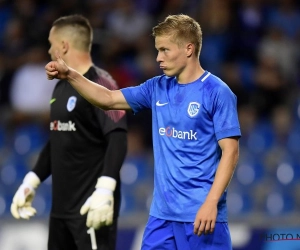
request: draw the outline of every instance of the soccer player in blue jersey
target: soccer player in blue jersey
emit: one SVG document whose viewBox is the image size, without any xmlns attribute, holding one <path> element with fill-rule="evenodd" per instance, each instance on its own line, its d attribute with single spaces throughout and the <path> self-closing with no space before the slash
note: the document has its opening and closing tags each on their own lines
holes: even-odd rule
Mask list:
<svg viewBox="0 0 300 250">
<path fill-rule="evenodd" d="M 232 250 L 230 234 L 227 222 L 227 214 L 226 201 L 227 189 L 235 169 L 238 159 L 239 149 L 238 140 L 241 135 L 237 112 L 237 102 L 236 97 L 230 89 L 221 79 L 202 68 L 199 59 L 202 42 L 202 32 L 199 24 L 192 18 L 186 15 L 180 14 L 169 16 L 152 29 L 157 51 L 157 61 L 164 74 L 152 78 L 137 86 L 112 91 L 94 83 L 87 79 L 70 67 L 57 54 L 57 60 L 48 63 L 45 68 L 48 78 L 67 79 L 78 92 L 91 103 L 105 110 L 111 109 L 116 110 L 120 109 L 131 110 L 136 113 L 145 109 L 152 109 L 153 144 L 155 163 L 155 174 L 153 199 L 143 238 L 142 250 L 159 249 L 197 250 L 202 249 L 217 250 Z"/>
</svg>

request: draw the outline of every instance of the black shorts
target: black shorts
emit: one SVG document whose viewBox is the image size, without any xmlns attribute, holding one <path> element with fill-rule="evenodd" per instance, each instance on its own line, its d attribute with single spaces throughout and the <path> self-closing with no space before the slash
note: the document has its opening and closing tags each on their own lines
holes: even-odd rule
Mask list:
<svg viewBox="0 0 300 250">
<path fill-rule="evenodd" d="M 49 227 L 48 250 L 92 250 L 91 240 L 91 236 L 87 233 L 88 229 L 86 225 L 86 217 L 83 217 L 83 219 L 66 219 L 56 218 L 50 217 Z M 97 246 L 97 250 L 115 250 L 116 243 L 117 229 L 117 219 L 114 219 L 113 225 L 103 227 L 98 230 L 95 230 L 96 240 Z"/>
</svg>

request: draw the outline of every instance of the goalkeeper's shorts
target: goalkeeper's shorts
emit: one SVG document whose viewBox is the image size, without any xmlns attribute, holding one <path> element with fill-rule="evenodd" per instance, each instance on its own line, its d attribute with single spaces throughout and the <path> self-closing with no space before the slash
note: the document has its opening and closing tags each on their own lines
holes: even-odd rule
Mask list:
<svg viewBox="0 0 300 250">
<path fill-rule="evenodd" d="M 83 250 L 92 249 L 91 236 L 87 233 L 88 229 L 86 226 L 86 216 L 82 216 L 82 218 L 66 219 L 50 217 L 49 227 L 48 250 L 72 250 L 76 249 L 79 250 Z M 98 249 L 114 250 L 116 245 L 117 225 L 117 218 L 114 218 L 114 223 L 110 226 L 105 226 L 95 231 L 95 236 Z"/>
<path fill-rule="evenodd" d="M 143 238 L 142 245 L 142 250 L 155 250 L 159 249 L 172 250 L 217 250 L 232 250 L 232 246 L 228 223 L 216 223 L 215 228 L 213 233 L 205 235 L 203 234 L 199 237 L 193 233 L 194 227 L 193 223 L 189 222 L 185 223 L 185 222 L 168 221 L 160 219 L 150 216 L 146 226 Z"/>
</svg>

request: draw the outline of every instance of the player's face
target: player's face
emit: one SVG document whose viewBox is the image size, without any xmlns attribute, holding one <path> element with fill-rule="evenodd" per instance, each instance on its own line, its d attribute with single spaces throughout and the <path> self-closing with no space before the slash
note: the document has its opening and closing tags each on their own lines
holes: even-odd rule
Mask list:
<svg viewBox="0 0 300 250">
<path fill-rule="evenodd" d="M 156 59 L 159 63 L 160 67 L 167 76 L 177 76 L 181 74 L 185 67 L 187 62 L 187 59 L 186 50 L 184 46 L 180 46 L 172 41 L 170 37 L 171 36 L 159 36 L 155 38 L 155 46 L 158 51 L 158 54 Z"/>
<path fill-rule="evenodd" d="M 55 32 L 54 28 L 51 28 L 50 32 L 49 33 L 48 42 L 49 40 L 50 47 L 48 51 L 49 55 L 50 55 L 52 60 L 56 60 L 56 53 L 57 51 L 60 55 L 61 47 L 61 42 L 56 33 Z"/>
</svg>

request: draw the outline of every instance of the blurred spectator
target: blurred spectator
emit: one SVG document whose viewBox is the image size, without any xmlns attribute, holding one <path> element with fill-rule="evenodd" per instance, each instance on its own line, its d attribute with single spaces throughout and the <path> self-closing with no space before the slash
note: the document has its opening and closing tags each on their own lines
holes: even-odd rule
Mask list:
<svg viewBox="0 0 300 250">
<path fill-rule="evenodd" d="M 115 1 L 109 0 L 88 0 L 86 4 L 87 14 L 89 18 L 89 20 L 93 28 L 97 30 L 100 29 L 102 30 L 105 29 L 105 21 L 107 16 L 112 9 L 112 7 Z"/>
<path fill-rule="evenodd" d="M 12 11 L 11 4 L 9 4 L 7 0 L 0 0 L 0 41 L 4 40 L 3 39 L 4 31 L 6 26 L 12 15 Z M 0 43 L 0 50 L 2 50 L 2 43 Z"/>
<path fill-rule="evenodd" d="M 221 72 L 222 78 L 228 85 L 237 97 L 237 103 L 238 107 L 251 104 L 251 97 L 255 91 L 254 79 L 253 75 L 255 71 L 254 65 L 250 63 L 234 61 L 227 61 L 222 64 L 221 68 Z"/>
<path fill-rule="evenodd" d="M 62 16 L 72 14 L 86 14 L 87 11 L 88 13 L 88 2 L 90 2 L 90 0 L 83 1 L 81 0 L 48 0 L 47 3 L 47 10 L 50 6 L 51 9 L 55 9 L 58 15 L 56 16 Z M 40 7 L 42 4 L 42 3 L 39 3 Z M 39 0 L 37 1 L 41 2 Z M 45 4 L 44 0 L 43 2 Z"/>
<path fill-rule="evenodd" d="M 283 105 L 278 105 L 273 111 L 271 118 L 272 129 L 274 134 L 274 141 L 278 144 L 284 146 L 282 147 L 286 147 L 286 144 L 289 137 L 290 131 L 292 131 L 293 127 L 293 117 L 292 112 L 289 106 Z"/>
<path fill-rule="evenodd" d="M 143 49 L 145 50 L 141 50 L 137 55 L 135 59 L 137 63 L 137 71 L 139 72 L 138 77 L 141 83 L 142 82 L 154 76 L 162 73 L 157 63 L 156 62 L 156 56 L 151 49 Z"/>
<path fill-rule="evenodd" d="M 241 144 L 247 142 L 248 137 L 252 134 L 258 122 L 258 120 L 257 111 L 252 107 L 254 106 L 247 104 L 249 105 L 243 105 L 238 108 L 238 112 L 240 123 L 240 125 L 242 129 L 242 133 L 243 135 L 240 141 Z M 246 146 L 245 144 L 241 146 Z"/>
<path fill-rule="evenodd" d="M 161 6 L 161 10 L 158 14 L 157 16 L 159 21 L 163 20 L 167 15 L 174 14 L 178 14 L 183 13 L 192 16 L 193 18 L 197 18 L 198 11 L 201 4 L 201 1 L 195 0 L 188 0 L 190 1 L 182 0 L 165 0 L 167 1 L 163 1 L 163 5 Z M 200 23 L 202 27 L 203 24 Z"/>
<path fill-rule="evenodd" d="M 145 34 L 150 35 L 151 30 L 153 21 L 151 16 L 146 13 L 143 13 L 136 9 L 133 0 L 117 0 L 114 8 L 109 14 L 107 18 L 107 22 L 106 27 L 112 34 L 115 39 L 121 40 L 122 46 L 128 47 L 134 46 L 141 36 Z"/>
<path fill-rule="evenodd" d="M 17 69 L 14 75 L 11 88 L 10 97 L 12 108 L 12 122 L 16 124 L 24 122 L 37 121 L 48 123 L 50 106 L 49 103 L 56 81 L 54 83 L 46 78 L 44 68 L 48 58 L 46 51 L 48 51 L 42 46 L 38 45 L 34 45 L 27 52 L 25 56 L 26 58 L 26 63 Z"/>
<path fill-rule="evenodd" d="M 8 70 L 13 70 L 13 71 L 24 63 L 22 55 L 26 50 L 27 49 L 30 42 L 27 37 L 25 32 L 26 30 L 24 24 L 21 19 L 15 18 L 11 18 L 8 22 L 5 28 L 4 33 L 3 43 L 1 47 L 2 47 L 2 50 L 5 55 L 6 59 L 6 65 Z"/>
<path fill-rule="evenodd" d="M 256 69 L 254 73 L 255 86 L 256 90 L 252 97 L 252 103 L 256 108 L 259 114 L 260 119 L 270 119 L 270 116 L 276 106 L 284 104 L 288 101 L 289 97 L 288 93 L 292 90 L 288 89 L 287 82 L 280 70 L 278 63 L 274 58 L 266 57 L 261 57 L 259 61 Z"/>
<path fill-rule="evenodd" d="M 7 70 L 6 59 L 6 58 L 3 52 L 0 51 L 0 107 L 1 109 L 1 105 L 6 106 L 9 104 L 9 99 L 8 97 L 10 86 L 12 75 L 12 73 Z"/>
<path fill-rule="evenodd" d="M 131 124 L 130 129 L 128 132 L 128 145 L 127 156 L 125 161 L 122 167 L 121 172 L 123 204 L 121 210 L 123 215 L 127 214 L 132 214 L 136 217 L 136 213 L 141 213 L 149 211 L 152 198 L 154 175 L 152 150 L 149 150 L 148 146 L 145 139 L 145 128 L 138 124 Z"/>
<path fill-rule="evenodd" d="M 290 143 L 291 136 L 295 136 L 293 118 L 291 109 L 287 106 L 283 105 L 278 105 L 272 113 L 271 120 L 270 119 L 271 124 L 270 128 L 273 138 L 272 147 L 265 153 L 264 158 L 264 166 L 269 176 L 273 179 L 273 183 L 277 185 L 281 185 L 283 188 L 290 185 L 299 180 L 299 168 L 297 164 L 296 160 L 291 153 L 291 149 L 288 144 Z"/>
<path fill-rule="evenodd" d="M 148 37 L 147 40 L 152 39 L 151 37 L 152 17 L 146 13 L 143 13 L 137 10 L 133 0 L 128 1 L 124 0 L 116 0 L 114 7 L 107 17 L 105 26 L 109 33 L 107 42 L 104 46 L 110 49 L 104 49 L 102 56 L 105 63 L 105 67 L 119 83 L 120 88 L 139 84 L 137 77 L 138 74 L 136 62 L 134 58 L 137 54 L 140 43 L 144 41 L 144 37 Z"/>
<path fill-rule="evenodd" d="M 39 25 L 40 27 L 39 23 L 36 23 L 36 17 L 39 13 L 38 4 L 36 0 L 14 0 L 13 3 L 13 16 L 22 22 L 23 27 L 26 32 L 26 37 L 31 43 L 31 41 L 35 41 L 41 35 L 38 31 Z M 33 30 L 32 27 L 36 27 Z"/>
<path fill-rule="evenodd" d="M 157 16 L 159 12 L 160 13 L 165 1 L 155 0 L 150 0 L 152 1 L 146 0 L 134 0 L 137 11 L 138 10 L 142 12 L 152 16 Z"/>
<path fill-rule="evenodd" d="M 259 59 L 269 58 L 275 61 L 279 68 L 278 69 L 282 74 L 283 77 L 289 81 L 295 81 L 297 73 L 298 65 L 300 61 L 300 48 L 296 41 L 286 36 L 282 29 L 276 26 L 272 26 L 267 29 L 265 34 L 262 38 L 257 49 L 256 53 Z"/>
<path fill-rule="evenodd" d="M 218 0 L 204 0 L 202 4 L 198 14 L 196 18 L 201 25 L 202 30 L 204 35 L 203 38 L 203 43 L 200 58 L 203 67 L 213 73 L 217 75 L 221 73 L 221 66 L 223 62 L 224 62 L 228 55 L 227 53 L 230 45 L 229 36 L 231 17 L 230 6 L 228 1 Z"/>
<path fill-rule="evenodd" d="M 231 56 L 239 60 L 249 61 L 253 63 L 256 61 L 256 50 L 264 31 L 265 25 L 266 9 L 264 5 L 263 0 L 243 0 L 241 1 L 236 1 L 236 14 L 234 20 L 232 24 L 233 28 L 232 37 L 232 44 L 234 45 L 231 49 Z"/>
<path fill-rule="evenodd" d="M 278 4 L 271 4 L 271 9 L 270 14 L 268 18 L 268 26 L 275 26 L 281 28 L 284 32 L 284 33 L 288 38 L 295 39 L 300 33 L 300 14 L 299 1 L 295 0 L 277 0 Z"/>
</svg>

